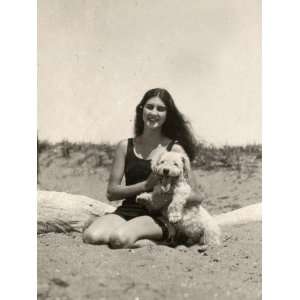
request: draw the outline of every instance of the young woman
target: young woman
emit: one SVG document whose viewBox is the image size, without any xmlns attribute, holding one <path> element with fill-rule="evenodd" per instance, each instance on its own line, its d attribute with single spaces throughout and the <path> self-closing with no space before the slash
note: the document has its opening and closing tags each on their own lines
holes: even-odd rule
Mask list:
<svg viewBox="0 0 300 300">
<path fill-rule="evenodd" d="M 151 158 L 158 152 L 163 150 L 183 152 L 189 156 L 190 160 L 194 160 L 196 142 L 187 122 L 177 108 L 169 92 L 165 89 L 157 88 L 148 91 L 136 108 L 135 129 L 135 137 L 120 141 L 117 147 L 109 181 L 107 191 L 107 196 L 110 201 L 125 199 L 114 213 L 107 214 L 95 220 L 83 233 L 83 240 L 88 243 L 95 244 L 108 244 L 113 248 L 129 248 L 137 241 L 141 239 L 149 239 L 166 242 L 173 240 L 176 232 L 172 224 L 162 217 L 159 212 L 149 213 L 141 204 L 135 203 L 136 196 L 143 192 L 151 191 L 158 181 L 157 176 L 150 171 Z M 190 176 L 193 190 L 189 200 L 201 202 L 202 198 L 198 193 L 193 176 Z M 122 178 L 125 174 L 126 185 L 121 185 Z"/>
</svg>

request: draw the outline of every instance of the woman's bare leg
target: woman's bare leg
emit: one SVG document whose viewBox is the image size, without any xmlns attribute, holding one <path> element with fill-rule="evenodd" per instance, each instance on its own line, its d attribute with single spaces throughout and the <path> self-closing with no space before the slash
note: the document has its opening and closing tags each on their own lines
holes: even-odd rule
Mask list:
<svg viewBox="0 0 300 300">
<path fill-rule="evenodd" d="M 123 219 L 123 218 L 115 214 L 108 214 L 101 217 L 97 218 L 84 230 L 83 235 L 83 241 L 87 243 L 94 244 L 108 244 L 110 237 L 111 233 L 117 229 L 119 227 L 127 221 Z"/>
<path fill-rule="evenodd" d="M 154 221 L 154 219 L 149 216 L 141 216 L 133 219 L 127 222 L 122 224 L 113 231 L 110 235 L 109 243 L 112 248 L 129 248 L 134 245 L 135 241 L 142 239 L 161 240 L 163 236 L 163 231 L 161 227 Z"/>
</svg>

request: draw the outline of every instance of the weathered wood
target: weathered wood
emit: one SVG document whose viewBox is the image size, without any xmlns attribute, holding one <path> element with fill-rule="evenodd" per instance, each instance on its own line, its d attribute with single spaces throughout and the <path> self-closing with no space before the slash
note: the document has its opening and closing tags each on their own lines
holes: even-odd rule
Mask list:
<svg viewBox="0 0 300 300">
<path fill-rule="evenodd" d="M 50 232 L 65 232 L 76 231 L 81 232 L 86 222 L 92 217 L 102 216 L 107 212 L 111 212 L 115 210 L 113 206 L 91 198 L 81 195 L 76 195 L 62 192 L 48 191 L 38 191 L 37 197 L 38 215 L 37 222 L 38 220 L 37 229 L 38 234 Z M 240 224 L 244 224 L 252 222 L 261 221 L 262 217 L 261 210 L 261 203 L 250 205 L 242 208 L 214 216 L 220 226 L 228 226 Z"/>
<path fill-rule="evenodd" d="M 65 232 L 76 231 L 81 232 L 86 221 L 91 217 L 102 216 L 107 212 L 111 212 L 116 209 L 112 206 L 97 200 L 81 195 L 75 195 L 63 192 L 47 191 L 38 191 L 37 196 L 37 206 L 38 210 L 37 215 L 37 233 L 58 232 Z"/>
<path fill-rule="evenodd" d="M 257 203 L 255 204 L 246 206 L 242 208 L 234 210 L 229 212 L 216 215 L 214 217 L 219 225 L 222 226 L 228 226 L 241 224 L 245 224 L 253 222 L 261 221 L 262 219 L 261 203 Z"/>
</svg>

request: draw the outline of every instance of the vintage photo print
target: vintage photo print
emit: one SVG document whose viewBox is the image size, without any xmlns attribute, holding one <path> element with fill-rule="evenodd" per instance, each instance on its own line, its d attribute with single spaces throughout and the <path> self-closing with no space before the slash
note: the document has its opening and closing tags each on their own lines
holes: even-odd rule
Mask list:
<svg viewBox="0 0 300 300">
<path fill-rule="evenodd" d="M 37 0 L 38 54 L 37 211 L 37 299 L 129 299 L 133 300 L 156 299 L 245 299 L 262 299 L 261 175 L 262 153 L 261 126 L 261 1 L 257 0 L 190 0 L 186 1 L 172 0 Z"/>
</svg>

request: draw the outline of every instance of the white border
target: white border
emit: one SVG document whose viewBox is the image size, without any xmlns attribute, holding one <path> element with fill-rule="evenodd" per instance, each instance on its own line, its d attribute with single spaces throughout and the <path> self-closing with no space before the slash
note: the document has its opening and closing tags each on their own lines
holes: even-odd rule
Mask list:
<svg viewBox="0 0 300 300">
<path fill-rule="evenodd" d="M 299 41 L 299 5 L 297 1 L 267 1 L 263 1 L 263 299 L 300 299 L 299 278 L 299 259 L 300 255 L 299 240 L 299 216 L 300 212 L 299 205 L 299 187 L 300 183 L 299 164 L 300 149 L 299 144 L 299 103 L 300 99 L 299 88 L 299 72 L 300 68 L 299 61 L 300 46 Z"/>
<path fill-rule="evenodd" d="M 300 68 L 299 59 L 300 48 L 299 43 L 299 4 L 295 1 L 274 1 L 263 0 L 263 7 L 263 299 L 300 299 L 299 290 L 299 218 L 299 159 L 300 155 L 299 138 L 299 72 Z M 1 68 L 1 87 L 0 91 L 1 103 L 1 169 L 2 173 L 1 208 L 1 280 L 0 299 L 36 299 L 36 206 L 35 202 L 36 196 L 36 67 L 36 3 L 32 1 L 6 1 L 0 8 L 0 24 L 1 48 L 0 62 Z"/>
<path fill-rule="evenodd" d="M 36 46 L 36 1 L 3 1 L 0 6 L 0 34 L 1 38 L 0 71 L 1 86 L 0 90 L 1 108 L 0 126 L 1 134 L 1 204 L 1 253 L 0 257 L 1 275 L 0 299 L 36 299 L 36 236 L 35 232 L 36 224 L 36 106 L 36 61 L 37 57 Z"/>
</svg>

